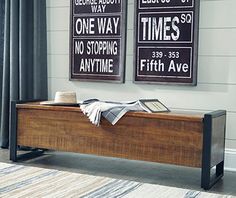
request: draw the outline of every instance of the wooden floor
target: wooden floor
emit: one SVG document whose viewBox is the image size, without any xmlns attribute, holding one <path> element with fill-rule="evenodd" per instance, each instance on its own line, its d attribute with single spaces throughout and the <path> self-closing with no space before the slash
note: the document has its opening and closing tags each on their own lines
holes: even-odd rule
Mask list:
<svg viewBox="0 0 236 198">
<path fill-rule="evenodd" d="M 50 152 L 46 152 L 43 156 L 33 159 L 25 161 L 17 162 L 20 164 L 42 167 L 81 173 L 95 175 L 112 177 L 113 178 L 133 180 L 141 182 L 148 183 L 185 188 L 196 190 L 202 190 L 200 187 L 200 177 L 201 173 L 199 168 L 190 168 L 175 166 L 165 165 L 154 163 L 128 160 L 113 158 L 95 157 L 97 156 L 85 155 L 70 153 L 54 152 Z M 236 172 L 230 172 L 226 171 L 223 179 L 218 182 L 209 192 L 224 194 L 228 194 L 236 196 Z M 0 150 L 0 162 L 12 163 L 9 160 L 9 150 Z"/>
</svg>

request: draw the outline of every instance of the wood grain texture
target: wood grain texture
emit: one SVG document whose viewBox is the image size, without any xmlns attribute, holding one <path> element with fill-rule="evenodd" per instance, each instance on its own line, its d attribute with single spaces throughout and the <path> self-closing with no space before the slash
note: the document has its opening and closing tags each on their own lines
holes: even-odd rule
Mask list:
<svg viewBox="0 0 236 198">
<path fill-rule="evenodd" d="M 154 118 L 154 119 L 158 118 L 172 120 L 180 120 L 197 122 L 201 122 L 203 121 L 204 113 L 195 112 L 185 111 L 170 111 L 172 112 L 158 113 L 136 112 L 128 112 L 126 115 L 130 117 L 135 117 L 150 118 Z M 37 109 L 55 111 L 65 111 L 63 110 L 70 112 L 81 112 L 80 108 L 76 107 L 62 106 L 56 106 L 44 105 L 40 105 L 39 102 L 30 102 L 32 103 L 17 104 L 17 109 Z"/>
<path fill-rule="evenodd" d="M 101 126 L 97 127 L 91 124 L 87 118 L 83 114 L 78 107 L 61 107 L 43 106 L 35 104 L 28 105 L 24 104 L 17 106 L 18 112 L 18 145 L 22 145 L 27 146 L 82 153 L 131 159 L 173 164 L 195 167 L 201 167 L 203 128 L 203 118 L 199 115 L 173 113 L 151 114 L 138 112 L 126 114 L 114 127 L 102 118 Z"/>
</svg>

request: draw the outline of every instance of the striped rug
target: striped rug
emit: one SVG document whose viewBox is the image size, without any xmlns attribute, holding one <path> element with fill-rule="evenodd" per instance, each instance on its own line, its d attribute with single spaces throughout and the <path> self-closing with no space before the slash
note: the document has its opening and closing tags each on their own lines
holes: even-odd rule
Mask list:
<svg viewBox="0 0 236 198">
<path fill-rule="evenodd" d="M 149 184 L 131 181 L 115 179 L 105 177 L 88 175 L 69 172 L 33 167 L 12 164 L 0 163 L 0 198 L 61 198 L 75 198 L 79 197 L 86 198 L 114 198 L 112 197 L 121 198 L 163 198 L 202 198 L 200 197 L 209 198 L 229 198 L 234 196 L 219 195 L 210 193 L 189 190 L 185 189 Z"/>
</svg>

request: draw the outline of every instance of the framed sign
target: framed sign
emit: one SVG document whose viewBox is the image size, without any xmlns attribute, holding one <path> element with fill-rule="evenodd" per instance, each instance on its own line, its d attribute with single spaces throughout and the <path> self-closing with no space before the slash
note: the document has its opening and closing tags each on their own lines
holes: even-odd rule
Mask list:
<svg viewBox="0 0 236 198">
<path fill-rule="evenodd" d="M 125 49 L 126 25 L 126 0 L 114 0 L 110 1 L 98 0 L 87 1 L 81 0 L 71 0 L 71 12 L 70 55 L 70 80 L 95 81 L 116 82 L 120 83 L 124 82 Z"/>
<path fill-rule="evenodd" d="M 197 69 L 198 47 L 199 15 L 199 0 L 155 0 L 151 1 L 147 0 L 136 0 L 135 28 L 134 71 L 134 82 L 139 83 L 175 84 L 190 85 L 197 85 Z"/>
</svg>

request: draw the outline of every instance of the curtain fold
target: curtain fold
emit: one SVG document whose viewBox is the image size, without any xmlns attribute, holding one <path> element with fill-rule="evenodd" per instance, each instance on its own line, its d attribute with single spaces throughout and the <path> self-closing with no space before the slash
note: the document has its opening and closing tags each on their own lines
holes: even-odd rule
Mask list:
<svg viewBox="0 0 236 198">
<path fill-rule="evenodd" d="M 47 33 L 46 28 L 46 0 L 5 0 L 5 21 L 4 44 L 4 57 L 2 81 L 1 111 L 0 132 L 0 144 L 2 148 L 7 148 L 9 144 L 9 131 L 10 101 L 17 100 L 46 99 L 48 90 L 47 85 L 47 41 L 46 37 Z"/>
<path fill-rule="evenodd" d="M 1 102 L 2 94 L 2 88 L 1 83 L 2 85 L 3 69 L 3 55 L 4 33 L 4 24 L 5 8 L 5 0 L 0 0 L 0 100 Z M 1 108 L 2 109 L 0 104 L 0 112 L 1 112 Z M 1 119 L 1 113 L 0 114 L 0 121 Z"/>
</svg>

